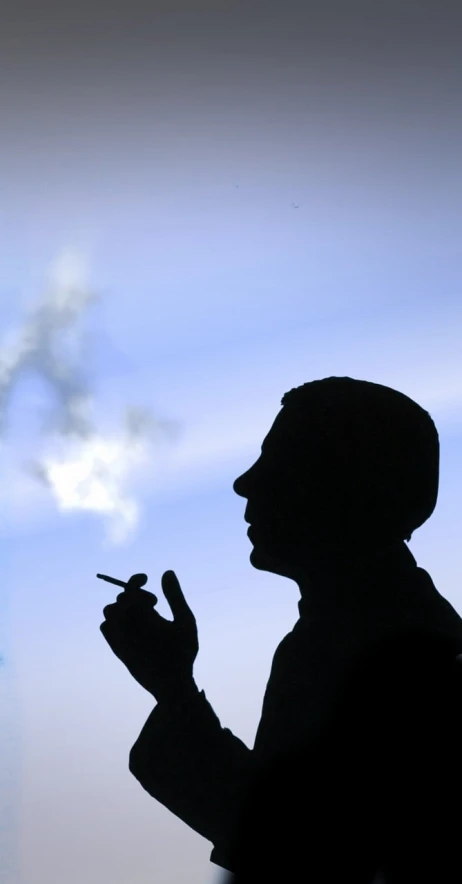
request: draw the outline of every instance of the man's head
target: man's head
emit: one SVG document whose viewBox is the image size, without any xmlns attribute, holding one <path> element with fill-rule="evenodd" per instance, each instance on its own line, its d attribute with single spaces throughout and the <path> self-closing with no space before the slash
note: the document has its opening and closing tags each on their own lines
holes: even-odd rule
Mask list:
<svg viewBox="0 0 462 884">
<path fill-rule="evenodd" d="M 320 545 L 348 550 L 365 545 L 380 548 L 410 539 L 413 532 L 429 518 L 436 506 L 439 475 L 439 442 L 437 430 L 429 414 L 404 394 L 379 384 L 348 378 L 331 377 L 304 384 L 286 393 L 281 401 L 283 405 L 263 443 L 261 455 L 252 467 L 234 482 L 234 492 L 248 499 L 245 516 L 251 524 L 250 537 L 254 547 L 250 560 L 254 566 L 270 570 L 270 558 L 288 566 L 308 563 L 313 548 Z"/>
</svg>

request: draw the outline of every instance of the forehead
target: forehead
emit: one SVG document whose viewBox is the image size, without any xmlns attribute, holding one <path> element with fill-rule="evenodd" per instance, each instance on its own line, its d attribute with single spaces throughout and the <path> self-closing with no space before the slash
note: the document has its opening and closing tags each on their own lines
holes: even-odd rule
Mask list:
<svg viewBox="0 0 462 884">
<path fill-rule="evenodd" d="M 276 417 L 269 431 L 263 440 L 261 448 L 263 453 L 273 451 L 277 449 L 285 450 L 286 448 L 292 448 L 296 443 L 301 444 L 306 447 L 310 440 L 314 440 L 314 428 L 312 433 L 310 433 L 309 423 L 305 421 L 303 425 L 295 419 L 293 414 L 288 414 L 282 409 Z"/>
</svg>

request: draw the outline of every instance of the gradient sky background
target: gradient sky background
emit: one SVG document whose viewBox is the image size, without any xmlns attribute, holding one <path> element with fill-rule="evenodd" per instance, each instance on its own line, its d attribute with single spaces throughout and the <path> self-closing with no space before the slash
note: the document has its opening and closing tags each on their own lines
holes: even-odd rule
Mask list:
<svg viewBox="0 0 462 884">
<path fill-rule="evenodd" d="M 1 638 L 0 884 L 214 884 L 219 870 L 208 861 L 212 846 L 148 796 L 128 772 L 128 753 L 152 707 L 151 697 L 130 678 L 98 632 L 103 608 L 118 592 L 95 578 L 96 571 L 122 578 L 145 570 L 162 614 L 171 616 L 159 585 L 163 570 L 174 568 L 198 621 L 200 648 L 194 674 L 223 723 L 252 746 L 274 649 L 298 617 L 296 584 L 251 568 L 242 500 L 233 493 L 232 480 L 255 460 L 285 391 L 315 377 L 346 375 L 396 386 L 430 411 L 441 434 L 441 476 L 438 509 L 409 546 L 443 595 L 462 613 L 459 552 L 462 479 L 461 118 L 461 11 L 450 3 L 344 3 L 178 2 L 75 5 L 12 0 L 3 7 L 0 37 L 0 259 L 0 452 Z M 144 410 L 151 423 L 124 423 L 127 407 Z M 75 324 L 60 330 L 64 299 L 74 308 Z M 68 484 L 87 465 L 93 485 Z M 85 274 L 100 299 L 85 305 Z M 171 422 L 176 434 L 156 433 L 156 420 Z M 104 454 L 112 458 L 101 475 L 95 473 Z"/>
</svg>

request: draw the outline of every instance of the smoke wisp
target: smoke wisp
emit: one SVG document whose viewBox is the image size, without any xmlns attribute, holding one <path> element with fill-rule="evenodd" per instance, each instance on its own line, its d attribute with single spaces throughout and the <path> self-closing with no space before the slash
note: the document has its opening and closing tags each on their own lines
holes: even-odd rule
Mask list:
<svg viewBox="0 0 462 884">
<path fill-rule="evenodd" d="M 102 428 L 103 410 L 96 411 L 97 399 L 95 381 L 85 361 L 85 330 L 82 326 L 83 315 L 102 298 L 88 285 L 86 260 L 76 252 L 64 251 L 53 264 L 48 285 L 36 303 L 27 306 L 19 329 L 9 330 L 0 347 L 0 444 L 8 449 L 9 410 L 13 397 L 25 375 L 36 374 L 47 386 L 49 409 L 41 411 L 41 440 L 34 440 L 34 455 L 18 463 L 18 469 L 46 488 L 60 511 L 85 511 L 102 516 L 106 526 L 105 545 L 125 543 L 133 537 L 141 515 L 140 504 L 129 490 L 130 481 L 143 470 L 149 471 L 156 460 L 156 450 L 162 443 L 175 441 L 180 429 L 179 422 L 157 418 L 150 409 L 129 402 L 123 406 L 122 415 L 117 428 Z"/>
</svg>

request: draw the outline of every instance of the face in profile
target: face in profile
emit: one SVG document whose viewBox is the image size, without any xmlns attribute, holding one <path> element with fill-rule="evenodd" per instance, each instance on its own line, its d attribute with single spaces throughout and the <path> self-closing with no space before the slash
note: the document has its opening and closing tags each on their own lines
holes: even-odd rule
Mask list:
<svg viewBox="0 0 462 884">
<path fill-rule="evenodd" d="M 249 539 L 253 547 L 250 557 L 251 564 L 256 568 L 291 577 L 298 567 L 303 566 L 309 540 L 315 529 L 313 522 L 313 508 L 309 487 L 314 485 L 314 479 L 310 482 L 310 455 L 306 448 L 303 452 L 303 458 L 297 451 L 297 443 L 293 427 L 282 410 L 278 415 L 262 444 L 260 457 L 249 469 L 235 480 L 233 487 L 237 494 L 248 500 L 244 515 L 249 524 Z M 311 466 L 315 468 L 314 457 Z"/>
<path fill-rule="evenodd" d="M 320 556 L 343 561 L 350 556 L 363 555 L 365 548 L 382 549 L 403 541 L 391 527 L 393 515 L 388 519 L 386 507 L 386 486 L 381 490 L 379 474 L 378 491 L 375 490 L 376 475 L 371 483 L 362 478 L 375 470 L 374 449 L 361 452 L 363 468 L 358 470 L 356 454 L 339 429 L 335 437 L 313 421 L 311 434 L 298 420 L 297 415 L 283 407 L 262 444 L 260 457 L 249 469 L 235 480 L 233 487 L 237 494 L 247 499 L 244 517 L 250 523 L 249 539 L 253 547 L 249 560 L 255 568 L 270 571 L 296 580 L 309 572 L 310 565 Z"/>
</svg>

